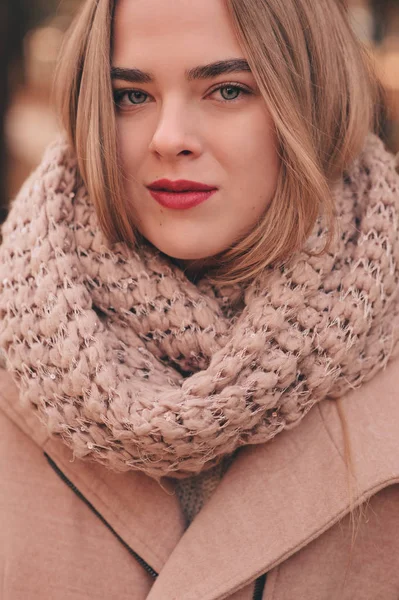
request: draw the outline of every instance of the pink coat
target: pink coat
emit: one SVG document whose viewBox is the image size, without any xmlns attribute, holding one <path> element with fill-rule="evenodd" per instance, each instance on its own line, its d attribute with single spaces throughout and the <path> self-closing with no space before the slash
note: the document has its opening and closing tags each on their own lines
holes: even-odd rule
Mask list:
<svg viewBox="0 0 399 600">
<path fill-rule="evenodd" d="M 399 364 L 396 360 L 370 382 L 348 394 L 343 403 L 354 464 L 355 480 L 348 481 L 336 402 L 326 400 L 315 406 L 296 429 L 279 434 L 271 443 L 243 447 L 212 497 L 186 531 L 172 480 L 164 478 L 162 487 L 139 471 L 116 475 L 100 465 L 74 460 L 64 443 L 49 438 L 34 414 L 19 406 L 17 389 L 6 372 L 0 370 L 0 599 L 5 600 L 248 600 L 398 600 L 399 590 Z M 355 502 L 366 507 L 362 520 L 355 514 L 356 535 L 353 541 L 349 514 L 351 489 Z"/>
</svg>

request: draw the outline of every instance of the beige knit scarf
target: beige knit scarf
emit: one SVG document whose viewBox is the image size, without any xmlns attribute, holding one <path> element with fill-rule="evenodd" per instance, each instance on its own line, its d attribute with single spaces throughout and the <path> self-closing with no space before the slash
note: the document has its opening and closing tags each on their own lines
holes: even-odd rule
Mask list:
<svg viewBox="0 0 399 600">
<path fill-rule="evenodd" d="M 364 149 L 343 181 L 334 190 L 338 215 L 338 234 L 330 252 L 315 258 L 307 250 L 320 248 L 326 234 L 318 222 L 304 249 L 283 266 L 267 271 L 244 289 L 211 285 L 205 276 L 194 285 L 177 266 L 148 243 L 137 252 L 120 243 L 111 245 L 101 233 L 93 206 L 77 175 L 75 160 L 64 142 L 54 143 L 13 204 L 3 230 L 3 243 L 0 250 L 0 345 L 5 351 L 8 367 L 20 387 L 22 400 L 32 406 L 51 433 L 61 437 L 73 450 L 75 456 L 93 458 L 115 470 L 140 470 L 159 480 L 163 475 L 183 478 L 208 469 L 243 445 L 264 443 L 283 430 L 297 425 L 314 404 L 327 397 L 338 398 L 382 369 L 396 349 L 399 337 L 398 316 L 399 242 L 398 223 L 399 183 L 394 160 L 377 137 L 370 133 Z"/>
</svg>

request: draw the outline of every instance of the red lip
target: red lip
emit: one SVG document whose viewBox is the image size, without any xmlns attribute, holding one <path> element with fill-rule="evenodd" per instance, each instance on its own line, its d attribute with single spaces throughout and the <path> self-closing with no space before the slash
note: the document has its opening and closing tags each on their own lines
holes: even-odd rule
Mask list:
<svg viewBox="0 0 399 600">
<path fill-rule="evenodd" d="M 179 192 L 176 192 L 168 190 L 161 190 L 149 189 L 149 192 L 154 199 L 162 206 L 169 209 L 186 210 L 204 202 L 212 196 L 217 191 L 216 189 L 206 190 L 195 190 Z"/>
<path fill-rule="evenodd" d="M 181 180 L 173 181 L 166 179 L 161 179 L 153 182 L 147 186 L 151 190 L 159 191 L 176 192 L 210 191 L 218 189 L 215 186 L 211 186 L 198 182 L 187 180 Z"/>
</svg>

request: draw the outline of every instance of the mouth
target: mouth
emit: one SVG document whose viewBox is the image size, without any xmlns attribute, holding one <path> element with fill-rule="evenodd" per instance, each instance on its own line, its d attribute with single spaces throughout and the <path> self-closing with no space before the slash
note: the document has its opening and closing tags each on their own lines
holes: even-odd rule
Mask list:
<svg viewBox="0 0 399 600">
<path fill-rule="evenodd" d="M 192 208 L 208 199 L 217 191 L 217 187 L 197 182 L 185 180 L 171 181 L 166 179 L 162 179 L 154 182 L 147 186 L 152 197 L 165 208 L 181 210 Z"/>
<path fill-rule="evenodd" d="M 186 180 L 181 180 L 173 181 L 166 179 L 161 179 L 151 183 L 147 187 L 151 190 L 167 192 L 173 192 L 177 193 L 182 192 L 200 192 L 209 191 L 217 189 L 216 186 L 212 186 L 199 182 L 192 181 Z"/>
</svg>

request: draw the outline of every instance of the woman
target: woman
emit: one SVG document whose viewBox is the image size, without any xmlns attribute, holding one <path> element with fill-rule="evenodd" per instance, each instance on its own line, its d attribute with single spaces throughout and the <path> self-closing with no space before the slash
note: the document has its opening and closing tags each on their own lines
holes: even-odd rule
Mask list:
<svg viewBox="0 0 399 600">
<path fill-rule="evenodd" d="M 399 242 L 398 235 L 398 176 L 393 158 L 373 131 L 379 90 L 366 56 L 352 35 L 343 5 L 336 0 L 229 0 L 174 0 L 87 0 L 73 27 L 62 55 L 57 86 L 66 138 L 54 143 L 13 204 L 3 229 L 0 282 L 1 342 L 9 375 L 3 370 L 1 399 L 2 565 L 4 598 L 200 600 L 397 598 L 399 584 L 398 485 L 399 469 L 397 374 Z"/>
</svg>

